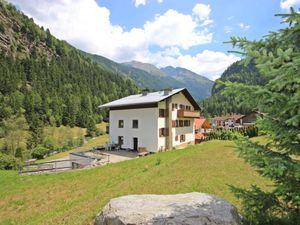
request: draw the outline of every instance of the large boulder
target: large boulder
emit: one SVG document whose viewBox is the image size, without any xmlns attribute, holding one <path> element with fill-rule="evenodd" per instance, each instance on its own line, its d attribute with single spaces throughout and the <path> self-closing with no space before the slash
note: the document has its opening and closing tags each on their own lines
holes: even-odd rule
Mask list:
<svg viewBox="0 0 300 225">
<path fill-rule="evenodd" d="M 224 200 L 214 196 L 203 193 L 194 192 L 194 193 L 170 195 L 130 195 L 113 199 L 105 206 L 101 213 L 98 214 L 95 221 L 95 225 L 135 225 L 147 224 L 156 225 L 165 224 L 204 225 L 240 225 L 241 223 L 238 213 L 235 207 Z"/>
</svg>

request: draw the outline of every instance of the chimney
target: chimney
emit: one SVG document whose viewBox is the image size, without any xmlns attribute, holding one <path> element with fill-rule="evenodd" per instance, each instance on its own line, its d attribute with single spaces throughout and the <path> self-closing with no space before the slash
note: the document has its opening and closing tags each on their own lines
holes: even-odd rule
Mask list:
<svg viewBox="0 0 300 225">
<path fill-rule="evenodd" d="M 149 93 L 147 91 L 143 91 L 142 94 L 142 96 L 145 96 Z"/>
<path fill-rule="evenodd" d="M 164 88 L 163 93 L 164 96 L 169 95 L 172 91 L 172 89 L 165 89 Z"/>
</svg>

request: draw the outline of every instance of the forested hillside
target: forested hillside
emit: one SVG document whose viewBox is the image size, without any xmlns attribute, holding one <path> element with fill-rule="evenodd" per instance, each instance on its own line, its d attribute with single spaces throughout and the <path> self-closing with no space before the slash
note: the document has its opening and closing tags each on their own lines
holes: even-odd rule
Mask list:
<svg viewBox="0 0 300 225">
<path fill-rule="evenodd" d="M 151 80 L 158 80 L 162 81 L 162 84 L 167 83 L 169 87 L 174 88 L 183 87 L 187 88 L 194 98 L 199 101 L 208 97 L 211 93 L 211 89 L 213 85 L 213 81 L 212 81 L 205 77 L 183 68 L 178 67 L 176 68 L 169 66 L 164 68 L 160 68 L 160 69 L 155 66 L 151 64 L 138 62 L 136 61 L 131 62 L 123 63 L 133 68 L 145 71 L 153 77 Z"/>
<path fill-rule="evenodd" d="M 256 107 L 255 105 L 243 104 L 243 98 L 238 98 L 233 94 L 229 94 L 224 92 L 224 87 L 222 84 L 218 84 L 218 81 L 224 82 L 227 81 L 255 85 L 262 85 L 267 82 L 267 78 L 261 74 L 255 66 L 254 62 L 250 62 L 246 64 L 243 60 L 234 63 L 226 69 L 218 80 L 217 80 L 212 89 L 212 96 L 206 99 L 202 103 L 203 109 L 203 113 L 207 116 L 224 115 L 233 113 L 244 114 L 255 109 Z"/>
<path fill-rule="evenodd" d="M 214 84 L 214 82 L 205 77 L 186 69 L 185 68 L 168 66 L 169 67 L 161 68 L 162 71 L 178 81 L 184 83 L 194 97 L 199 100 L 199 99 L 203 99 L 211 95 L 212 88 Z"/>
<path fill-rule="evenodd" d="M 27 146 L 31 148 L 42 142 L 42 127 L 46 125 L 57 126 L 64 125 L 86 127 L 92 132 L 95 128 L 95 123 L 102 121 L 106 112 L 99 112 L 98 107 L 102 103 L 135 93 L 139 90 L 132 81 L 101 67 L 85 56 L 81 52 L 65 42 L 57 39 L 51 35 L 50 31 L 36 25 L 33 20 L 18 11 L 15 7 L 0 0 L 0 122 L 0 138 L 8 135 L 9 129 L 29 129 L 30 137 L 27 141 Z M 20 121 L 12 128 L 11 122 Z"/>
<path fill-rule="evenodd" d="M 146 71 L 138 68 L 135 68 L 129 65 L 121 63 L 117 63 L 113 61 L 102 56 L 89 54 L 90 53 L 83 53 L 86 55 L 91 58 L 94 62 L 98 63 L 101 67 L 111 70 L 113 72 L 131 79 L 133 81 L 142 89 L 157 90 L 161 90 L 167 88 L 178 88 L 182 87 L 182 83 L 179 82 L 173 79 L 166 76 L 157 76 Z"/>
</svg>

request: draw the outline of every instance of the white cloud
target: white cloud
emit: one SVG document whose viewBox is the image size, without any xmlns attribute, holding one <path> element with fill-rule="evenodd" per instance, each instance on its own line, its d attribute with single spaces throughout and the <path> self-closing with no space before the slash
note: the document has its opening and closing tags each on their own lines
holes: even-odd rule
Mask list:
<svg viewBox="0 0 300 225">
<path fill-rule="evenodd" d="M 135 4 L 135 7 L 139 7 L 140 5 L 144 5 L 144 6 L 150 1 L 148 0 L 134 0 Z M 163 3 L 163 0 L 157 0 L 158 3 Z"/>
<path fill-rule="evenodd" d="M 287 10 L 291 9 L 289 8 L 292 7 L 293 7 L 297 5 L 300 5 L 300 0 L 281 0 L 280 5 L 281 8 Z"/>
<path fill-rule="evenodd" d="M 144 26 L 144 31 L 148 40 L 149 44 L 157 45 L 161 47 L 175 46 L 179 46 L 185 49 L 187 49 L 192 46 L 195 46 L 201 44 L 210 43 L 212 40 L 212 34 L 207 29 L 197 30 L 198 25 L 192 16 L 183 14 L 171 9 L 164 14 L 155 17 L 154 21 L 148 21 Z"/>
<path fill-rule="evenodd" d="M 184 55 L 174 49 L 171 51 L 163 51 L 152 54 L 151 53 L 141 60 L 157 65 L 159 67 L 164 67 L 170 65 L 176 67 L 181 67 L 186 68 L 201 75 L 205 76 L 212 80 L 219 78 L 222 73 L 228 66 L 237 61 L 242 59 L 233 54 L 226 54 L 222 52 L 206 50 L 203 51 L 194 56 L 188 54 Z"/>
<path fill-rule="evenodd" d="M 250 29 L 250 25 L 247 25 L 243 23 L 239 23 L 238 25 L 241 29 L 246 31 Z"/>
<path fill-rule="evenodd" d="M 229 26 L 225 26 L 224 29 L 225 33 L 231 33 L 233 30 L 233 28 Z"/>
<path fill-rule="evenodd" d="M 193 13 L 197 18 L 198 19 L 203 22 L 202 23 L 201 26 L 205 26 L 209 25 L 213 23 L 213 20 L 210 19 L 210 15 L 211 11 L 210 5 L 207 5 L 199 3 L 193 7 Z"/>
<path fill-rule="evenodd" d="M 146 0 L 135 0 L 135 7 L 139 7 L 141 5 L 146 5 Z"/>
<path fill-rule="evenodd" d="M 105 7 L 99 6 L 95 0 L 58 0 L 54 1 L 48 0 L 39 1 L 33 0 L 8 0 L 16 5 L 25 13 L 34 19 L 40 25 L 50 29 L 51 33 L 57 37 L 67 41 L 76 47 L 84 51 L 105 56 L 119 62 L 135 60 L 152 63 L 160 66 L 165 65 L 182 66 L 208 76 L 212 78 L 218 75 L 232 62 L 237 59 L 233 55 L 229 55 L 219 52 L 204 51 L 195 56 L 182 54 L 182 49 L 188 50 L 191 47 L 213 42 L 213 35 L 207 26 L 210 22 L 209 14 L 211 10 L 209 4 L 204 7 L 197 3 L 193 10 L 193 15 L 184 14 L 171 9 L 160 15 L 156 15 L 153 19 L 148 21 L 141 27 L 125 30 L 119 25 L 115 25 L 110 22 L 110 11 Z M 150 52 L 152 46 L 161 48 L 160 52 Z M 209 55 L 210 61 L 207 61 Z"/>
<path fill-rule="evenodd" d="M 200 20 L 204 20 L 208 19 L 211 11 L 210 6 L 211 5 L 207 5 L 199 3 L 195 5 L 192 11 L 193 11 L 194 14 L 198 16 Z"/>
</svg>

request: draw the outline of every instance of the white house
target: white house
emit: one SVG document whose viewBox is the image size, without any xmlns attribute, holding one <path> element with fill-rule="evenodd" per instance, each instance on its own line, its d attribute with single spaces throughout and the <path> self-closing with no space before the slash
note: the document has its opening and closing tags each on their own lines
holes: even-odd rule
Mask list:
<svg viewBox="0 0 300 225">
<path fill-rule="evenodd" d="M 195 138 L 194 123 L 194 119 L 200 116 L 199 112 L 200 108 L 189 92 L 184 88 L 181 89 L 167 90 L 149 93 L 145 92 L 141 94 L 133 95 L 114 101 L 108 103 L 100 106 L 100 108 L 110 108 L 109 119 L 109 127 L 110 141 L 119 144 L 123 148 L 127 148 L 137 150 L 143 148 L 150 152 L 156 152 L 160 150 L 170 149 L 187 146 L 189 144 L 194 144 Z"/>
</svg>

